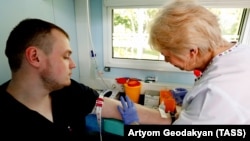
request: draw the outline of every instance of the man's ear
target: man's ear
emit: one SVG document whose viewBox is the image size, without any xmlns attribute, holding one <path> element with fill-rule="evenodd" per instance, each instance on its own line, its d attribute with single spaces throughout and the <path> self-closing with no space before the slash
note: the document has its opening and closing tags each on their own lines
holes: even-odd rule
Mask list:
<svg viewBox="0 0 250 141">
<path fill-rule="evenodd" d="M 27 61 L 28 62 L 32 65 L 37 67 L 37 65 L 38 67 L 40 62 L 39 57 L 39 49 L 36 47 L 30 46 L 32 47 L 28 47 L 25 51 L 25 57 Z"/>
</svg>

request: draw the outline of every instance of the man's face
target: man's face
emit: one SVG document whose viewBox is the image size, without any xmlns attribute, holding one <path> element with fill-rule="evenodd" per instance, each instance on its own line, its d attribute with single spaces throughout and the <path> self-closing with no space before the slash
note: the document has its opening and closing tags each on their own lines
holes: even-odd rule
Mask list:
<svg viewBox="0 0 250 141">
<path fill-rule="evenodd" d="M 65 86 L 71 85 L 70 84 L 70 80 L 72 72 L 72 69 L 76 67 L 76 66 L 71 57 L 72 50 L 71 50 L 68 38 L 62 33 L 60 31 L 56 30 L 52 30 L 53 41 L 51 53 L 48 54 L 45 60 L 44 67 L 43 72 L 42 70 L 41 76 L 46 87 L 50 89 L 51 90 L 59 89 Z"/>
</svg>

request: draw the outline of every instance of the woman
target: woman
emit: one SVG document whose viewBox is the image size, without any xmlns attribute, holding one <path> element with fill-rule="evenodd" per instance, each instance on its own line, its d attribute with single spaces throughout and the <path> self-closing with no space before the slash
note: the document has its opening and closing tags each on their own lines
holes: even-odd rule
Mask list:
<svg viewBox="0 0 250 141">
<path fill-rule="evenodd" d="M 249 63 L 250 59 L 250 47 L 239 43 L 231 43 L 223 38 L 221 32 L 217 17 L 211 12 L 194 1 L 182 0 L 177 0 L 164 6 L 158 13 L 152 23 L 149 34 L 149 43 L 153 48 L 161 53 L 165 57 L 165 61 L 182 70 L 191 71 L 198 70 L 202 73 L 196 80 L 193 87 L 186 95 L 183 101 L 182 110 L 179 115 L 177 120 L 173 121 L 173 124 L 250 124 L 250 111 L 246 108 L 250 106 L 250 94 L 249 90 L 250 76 L 250 67 Z"/>
</svg>

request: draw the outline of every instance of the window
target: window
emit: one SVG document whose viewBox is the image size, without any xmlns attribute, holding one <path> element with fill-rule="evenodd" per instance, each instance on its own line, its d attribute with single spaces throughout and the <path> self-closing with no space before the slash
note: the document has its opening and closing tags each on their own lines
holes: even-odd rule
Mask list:
<svg viewBox="0 0 250 141">
<path fill-rule="evenodd" d="M 148 43 L 148 39 L 147 26 L 149 22 L 154 16 L 158 11 L 158 7 L 164 4 L 163 2 L 159 0 L 152 3 L 152 1 L 144 0 L 143 6 L 139 0 L 124 0 L 117 3 L 117 0 L 106 0 L 104 4 L 104 39 L 105 43 L 104 44 L 104 66 L 115 67 L 127 68 L 140 69 L 150 70 L 169 71 L 182 71 L 170 64 L 163 61 L 163 57 L 160 53 L 153 50 L 149 47 Z M 204 1 L 205 6 L 219 17 L 219 21 L 221 25 L 222 32 L 224 36 L 227 40 L 237 42 L 242 40 L 243 32 L 246 25 L 247 17 L 249 14 L 249 9 L 242 6 L 238 6 L 230 2 L 227 6 L 225 3 L 229 1 L 225 1 L 223 4 L 222 7 L 215 1 L 210 0 L 208 4 Z"/>
</svg>

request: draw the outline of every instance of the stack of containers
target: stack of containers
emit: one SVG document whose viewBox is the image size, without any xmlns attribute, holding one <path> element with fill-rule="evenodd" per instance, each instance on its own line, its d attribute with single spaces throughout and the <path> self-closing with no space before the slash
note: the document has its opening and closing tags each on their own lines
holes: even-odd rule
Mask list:
<svg viewBox="0 0 250 141">
<path fill-rule="evenodd" d="M 166 89 L 162 89 L 164 90 L 160 90 L 160 100 L 159 102 L 165 106 L 165 111 L 166 113 L 170 112 L 172 113 L 176 112 L 176 102 L 174 97 L 171 91 Z"/>
</svg>

